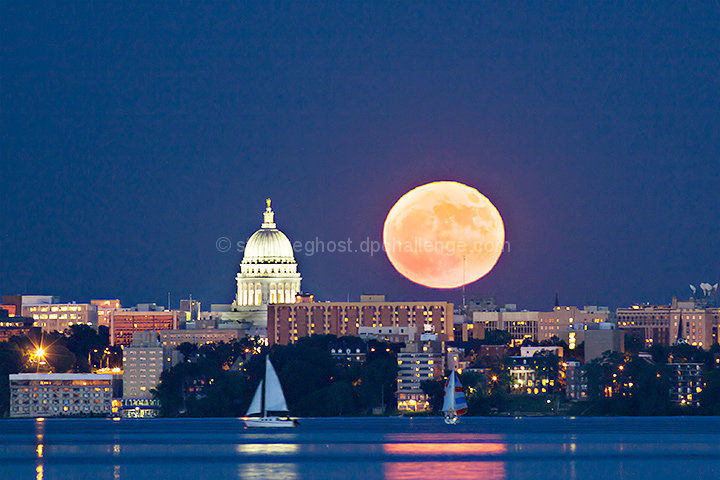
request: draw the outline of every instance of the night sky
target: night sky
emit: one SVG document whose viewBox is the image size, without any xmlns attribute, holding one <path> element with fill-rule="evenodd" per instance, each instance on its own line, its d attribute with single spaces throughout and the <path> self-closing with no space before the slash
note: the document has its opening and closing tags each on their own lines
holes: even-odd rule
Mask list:
<svg viewBox="0 0 720 480">
<path fill-rule="evenodd" d="M 689 296 L 688 283 L 717 282 L 720 272 L 720 7 L 693 2 L 583 2 L 418 2 L 414 4 L 347 2 L 248 2 L 206 3 L 53 2 L 28 4 L 8 1 L 0 3 L 0 293 L 55 294 L 65 301 L 120 297 L 124 305 L 193 296 L 208 304 L 232 302 L 241 252 L 218 253 L 216 239 L 244 240 L 260 227 L 266 197 L 272 198 L 278 226 L 293 241 L 381 240 L 384 217 L 402 193 L 432 180 L 456 180 L 477 188 L 496 205 L 504 219 L 509 248 L 490 275 L 467 287 L 468 294 L 492 294 L 521 308 L 550 308 L 557 289 L 562 303 L 620 306 L 635 302 L 669 302 L 671 295 Z M 397 274 L 383 254 L 307 254 L 296 253 L 304 290 L 328 300 L 357 299 L 361 293 L 385 293 L 393 300 L 460 299 L 460 290 L 432 290 L 412 283 Z"/>
</svg>

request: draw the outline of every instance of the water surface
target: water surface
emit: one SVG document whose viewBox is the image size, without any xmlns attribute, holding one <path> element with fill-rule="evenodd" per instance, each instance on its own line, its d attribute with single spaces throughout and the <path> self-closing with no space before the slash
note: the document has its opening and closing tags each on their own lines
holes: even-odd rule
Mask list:
<svg viewBox="0 0 720 480">
<path fill-rule="evenodd" d="M 43 421 L 21 419 L 0 421 L 0 479 L 86 479 L 135 480 L 169 478 L 176 480 L 221 479 L 423 479 L 427 478 L 484 480 L 563 479 L 633 479 L 720 478 L 720 418 L 708 417 L 636 418 L 463 418 L 460 425 L 446 426 L 440 418 L 371 418 L 303 419 L 297 429 L 247 429 L 240 419 L 47 419 Z"/>
</svg>

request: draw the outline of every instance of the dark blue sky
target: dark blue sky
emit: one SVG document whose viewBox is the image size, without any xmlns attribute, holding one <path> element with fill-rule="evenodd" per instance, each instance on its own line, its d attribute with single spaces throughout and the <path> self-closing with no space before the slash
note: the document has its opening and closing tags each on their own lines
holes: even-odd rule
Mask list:
<svg viewBox="0 0 720 480">
<path fill-rule="evenodd" d="M 279 227 L 293 240 L 380 240 L 384 216 L 403 192 L 430 180 L 451 179 L 474 186 L 491 199 L 504 217 L 510 248 L 489 275 L 468 287 L 468 293 L 487 293 L 528 308 L 549 308 L 557 289 L 564 304 L 594 302 L 616 306 L 638 301 L 665 302 L 672 294 L 687 296 L 687 283 L 716 282 L 720 273 L 720 8 L 695 2 L 586 2 L 461 2 L 301 3 L 232 1 L 209 6 L 194 2 L 158 5 L 95 2 L 1 3 L 0 8 L 0 293 L 47 293 L 78 301 L 108 297 L 131 303 L 192 295 L 207 304 L 231 302 L 240 252 L 219 253 L 214 246 L 218 236 L 242 241 L 260 226 L 265 197 L 272 197 Z M 305 289 L 324 299 L 356 298 L 362 292 L 383 292 L 393 299 L 460 299 L 459 291 L 434 291 L 411 283 L 396 273 L 385 257 L 360 254 L 297 255 Z"/>
</svg>

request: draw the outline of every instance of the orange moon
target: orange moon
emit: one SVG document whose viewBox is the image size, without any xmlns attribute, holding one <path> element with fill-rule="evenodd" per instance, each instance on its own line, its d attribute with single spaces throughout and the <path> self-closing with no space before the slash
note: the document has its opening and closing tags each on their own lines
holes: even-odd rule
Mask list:
<svg viewBox="0 0 720 480">
<path fill-rule="evenodd" d="M 402 196 L 390 210 L 385 221 L 383 231 L 383 244 L 389 260 L 398 272 L 413 282 L 432 288 L 456 288 L 474 282 L 489 273 L 498 261 L 504 246 L 504 224 L 496 207 L 476 189 L 458 182 L 448 181 L 438 181 L 419 186 Z"/>
</svg>

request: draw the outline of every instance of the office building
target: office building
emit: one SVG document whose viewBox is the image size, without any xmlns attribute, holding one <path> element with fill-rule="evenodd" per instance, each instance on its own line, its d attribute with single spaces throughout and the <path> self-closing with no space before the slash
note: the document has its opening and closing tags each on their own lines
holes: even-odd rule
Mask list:
<svg viewBox="0 0 720 480">
<path fill-rule="evenodd" d="M 72 325 L 85 324 L 95 329 L 98 327 L 98 311 L 96 305 L 83 303 L 50 303 L 30 304 L 25 302 L 25 297 L 23 295 L 22 316 L 34 318 L 34 326 L 39 327 L 44 331 L 50 332 L 54 331 L 63 332 Z"/>
<path fill-rule="evenodd" d="M 669 346 L 679 342 L 685 342 L 691 345 L 709 349 L 713 343 L 717 342 L 717 329 L 720 316 L 720 308 L 700 308 L 695 301 L 679 302 L 674 298 L 670 305 L 635 305 L 628 308 L 619 308 L 616 312 L 618 327 L 628 335 L 642 339 L 647 347 L 657 344 Z"/>
<path fill-rule="evenodd" d="M 361 296 L 360 302 L 314 302 L 313 296 L 298 296 L 298 301 L 291 304 L 272 304 L 268 305 L 267 333 L 269 345 L 278 344 L 284 345 L 295 342 L 300 338 L 316 334 L 331 334 L 339 337 L 344 335 L 359 336 L 361 327 L 389 327 L 414 328 L 417 335 L 433 335 L 440 341 L 453 340 L 453 304 L 448 302 L 387 302 L 384 295 Z"/>
<path fill-rule="evenodd" d="M 223 342 L 228 343 L 239 340 L 245 336 L 245 332 L 238 329 L 195 329 L 183 330 L 179 329 L 177 330 L 159 330 L 160 341 L 163 347 L 171 350 L 176 349 L 179 344 L 187 343 L 198 345 Z"/>
<path fill-rule="evenodd" d="M 441 342 L 428 342 L 426 343 L 413 343 L 404 348 L 398 353 L 397 406 L 398 411 L 405 412 L 424 411 L 431 409 L 430 398 L 423 391 L 421 385 L 423 381 L 442 379 L 444 374 L 444 357 Z"/>
<path fill-rule="evenodd" d="M 158 332 L 150 331 L 148 332 L 135 332 L 131 345 L 123 348 L 123 393 L 122 416 L 135 418 L 157 416 L 159 405 L 153 398 L 152 390 L 156 388 L 160 381 L 160 377 L 164 367 L 164 358 L 165 352 L 159 340 Z"/>
<path fill-rule="evenodd" d="M 10 316 L 7 310 L 0 309 L 0 342 L 6 341 L 15 336 L 23 336 L 28 334 L 33 328 L 38 328 L 33 326 L 34 322 L 32 318 L 17 316 Z"/>
<path fill-rule="evenodd" d="M 91 300 L 91 304 L 97 306 L 98 324 L 99 326 L 103 326 L 110 327 L 110 312 L 121 308 L 120 299 L 109 299 L 107 300 Z"/>
<path fill-rule="evenodd" d="M 418 334 L 417 328 L 408 326 L 404 327 L 396 326 L 379 326 L 375 327 L 369 326 L 360 326 L 358 329 L 358 336 L 366 340 L 375 340 L 393 343 L 409 343 L 415 341 L 420 341 Z"/>
<path fill-rule="evenodd" d="M 564 363 L 564 369 L 566 388 L 566 398 L 569 400 L 579 401 L 587 398 L 587 382 L 585 373 L 579 362 L 575 361 L 569 361 Z"/>
<path fill-rule="evenodd" d="M 667 365 L 671 374 L 670 397 L 672 402 L 686 406 L 692 406 L 696 407 L 700 406 L 700 394 L 704 387 L 702 364 L 698 363 L 670 363 Z"/>
<path fill-rule="evenodd" d="M 120 346 L 127 346 L 131 344 L 134 332 L 140 332 L 177 329 L 179 316 L 177 310 L 171 311 L 156 311 L 152 310 L 144 311 L 133 311 L 124 309 L 110 311 L 110 339 L 111 345 Z"/>
<path fill-rule="evenodd" d="M 112 374 L 84 374 L 66 373 L 62 374 L 44 373 L 9 374 L 10 390 L 10 417 L 17 417 L 89 416 L 94 415 L 109 415 L 112 410 L 113 393 L 118 390 L 115 384 L 119 384 Z"/>
<path fill-rule="evenodd" d="M 492 312 L 480 311 L 478 312 L 473 312 L 473 329 L 483 329 L 484 333 L 488 330 L 508 330 L 514 345 L 520 345 L 525 339 L 536 340 L 538 331 L 538 324 L 540 312 L 536 311 L 494 311 Z"/>
<path fill-rule="evenodd" d="M 581 309 L 575 306 L 557 306 L 550 312 L 540 312 L 538 319 L 538 330 L 537 341 L 549 340 L 554 336 L 559 338 L 563 337 L 566 331 L 584 327 L 586 325 L 606 322 L 610 314 L 608 307 L 586 306 Z"/>
</svg>

